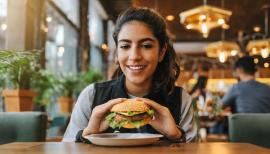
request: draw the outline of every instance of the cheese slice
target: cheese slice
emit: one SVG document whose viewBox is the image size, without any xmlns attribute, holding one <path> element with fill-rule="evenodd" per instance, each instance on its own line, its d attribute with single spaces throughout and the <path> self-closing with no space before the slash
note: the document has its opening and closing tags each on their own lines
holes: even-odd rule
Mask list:
<svg viewBox="0 0 270 154">
<path fill-rule="evenodd" d="M 130 114 L 127 112 L 118 112 L 119 114 L 127 116 L 132 116 L 143 113 L 145 112 L 135 111 L 133 111 L 132 114 Z"/>
</svg>

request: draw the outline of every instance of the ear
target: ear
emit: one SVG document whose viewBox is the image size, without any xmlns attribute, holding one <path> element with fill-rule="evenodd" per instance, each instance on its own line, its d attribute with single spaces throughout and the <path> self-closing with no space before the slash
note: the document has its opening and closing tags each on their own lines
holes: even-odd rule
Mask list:
<svg viewBox="0 0 270 154">
<path fill-rule="evenodd" d="M 159 51 L 159 57 L 158 61 L 161 62 L 163 60 L 168 47 L 167 42 L 162 49 L 160 53 Z"/>
</svg>

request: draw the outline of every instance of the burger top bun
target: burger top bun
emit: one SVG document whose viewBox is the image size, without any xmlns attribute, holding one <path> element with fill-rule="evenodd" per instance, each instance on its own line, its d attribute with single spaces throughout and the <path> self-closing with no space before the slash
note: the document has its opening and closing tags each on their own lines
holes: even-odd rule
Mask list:
<svg viewBox="0 0 270 154">
<path fill-rule="evenodd" d="M 126 112 L 130 111 L 141 112 L 147 112 L 149 110 L 149 106 L 146 104 L 144 102 L 133 99 L 129 99 L 125 101 L 124 101 L 121 103 L 115 105 L 111 108 L 111 112 Z"/>
</svg>

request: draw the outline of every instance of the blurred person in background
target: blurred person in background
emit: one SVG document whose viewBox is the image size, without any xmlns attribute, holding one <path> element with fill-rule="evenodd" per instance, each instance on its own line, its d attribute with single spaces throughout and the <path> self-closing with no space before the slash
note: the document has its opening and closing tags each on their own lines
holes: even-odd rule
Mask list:
<svg viewBox="0 0 270 154">
<path fill-rule="evenodd" d="M 202 96 L 205 100 L 206 94 L 206 87 L 208 78 L 205 76 L 199 76 L 197 81 L 196 83 L 190 92 L 190 96 L 191 95 L 193 99 L 199 99 L 198 97 Z"/>
<path fill-rule="evenodd" d="M 254 62 L 254 58 L 253 58 L 249 56 L 247 56 L 240 58 L 235 64 L 235 69 L 237 76 L 240 80 L 241 81 L 236 84 L 226 93 L 222 99 L 223 107 L 224 108 L 230 107 L 231 108 L 233 113 L 270 113 L 270 88 L 269 86 L 259 82 L 255 80 L 255 74 L 257 70 Z"/>
</svg>

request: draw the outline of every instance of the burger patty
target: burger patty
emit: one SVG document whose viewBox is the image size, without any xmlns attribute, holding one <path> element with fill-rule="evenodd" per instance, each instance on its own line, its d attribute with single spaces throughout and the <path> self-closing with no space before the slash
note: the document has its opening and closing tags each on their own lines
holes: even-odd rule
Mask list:
<svg viewBox="0 0 270 154">
<path fill-rule="evenodd" d="M 114 119 L 116 122 L 124 121 L 128 120 L 133 121 L 139 121 L 149 117 L 150 116 L 146 113 L 143 113 L 141 114 L 136 115 L 132 116 L 127 116 L 119 114 L 116 115 Z"/>
</svg>

